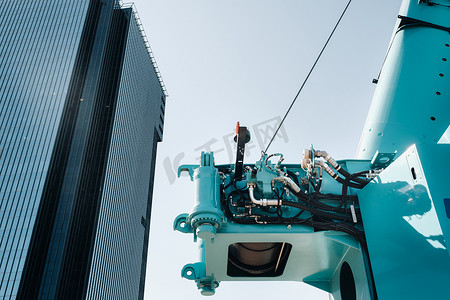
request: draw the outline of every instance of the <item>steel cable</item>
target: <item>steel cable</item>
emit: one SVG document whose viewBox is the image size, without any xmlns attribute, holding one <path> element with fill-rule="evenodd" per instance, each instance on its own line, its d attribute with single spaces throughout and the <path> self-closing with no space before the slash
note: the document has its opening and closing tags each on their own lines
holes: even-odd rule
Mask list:
<svg viewBox="0 0 450 300">
<path fill-rule="evenodd" d="M 352 0 L 349 0 L 347 4 L 339 18 L 332 31 L 320 52 L 311 68 L 303 82 L 296 95 L 290 105 L 284 116 L 274 133 L 269 143 L 263 153 L 263 155 L 266 154 L 269 148 L 286 118 L 297 99 L 299 95 L 303 89 L 310 76 L 328 44 L 346 12 Z"/>
</svg>

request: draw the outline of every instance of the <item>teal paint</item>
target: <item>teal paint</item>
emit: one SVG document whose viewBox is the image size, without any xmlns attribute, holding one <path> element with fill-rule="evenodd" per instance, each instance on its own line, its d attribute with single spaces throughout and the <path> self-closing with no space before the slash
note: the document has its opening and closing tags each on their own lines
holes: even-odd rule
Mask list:
<svg viewBox="0 0 450 300">
<path fill-rule="evenodd" d="M 213 162 L 213 154 L 202 154 L 201 166 L 189 165 L 180 167 L 180 171 L 187 171 L 197 187 L 196 205 L 192 213 L 179 215 L 174 222 L 174 229 L 184 233 L 192 233 L 201 247 L 201 258 L 199 262 L 186 265 L 181 273 L 184 278 L 195 281 L 202 294 L 211 296 L 220 281 L 293 281 L 304 282 L 330 293 L 337 300 L 354 294 L 357 299 L 421 299 L 432 296 L 437 299 L 448 298 L 446 287 L 450 279 L 450 260 L 447 243 L 450 238 L 450 200 L 445 188 L 450 179 L 448 174 L 450 145 L 437 145 L 443 141 L 450 124 L 450 64 L 450 35 L 446 28 L 450 27 L 450 9 L 420 1 L 403 1 L 399 20 L 380 77 L 363 133 L 356 160 L 331 161 L 319 155 L 311 148 L 311 155 L 304 156 L 306 163 L 286 165 L 266 161 L 267 155 L 253 165 L 244 165 L 244 180 L 233 181 L 234 165 L 204 165 L 205 160 Z M 275 249 L 280 245 L 288 244 L 292 246 L 283 273 L 276 276 L 229 276 L 227 269 L 230 263 L 230 245 L 256 245 L 268 245 Z M 267 256 L 258 261 L 256 250 L 251 257 L 243 251 L 239 253 L 243 267 L 258 273 L 273 260 L 268 247 Z M 355 173 L 370 169 L 369 177 L 372 181 L 362 189 L 357 183 Z M 306 205 L 302 223 L 298 221 L 299 208 L 288 206 L 289 202 Z M 285 177 L 297 178 L 303 200 L 294 194 L 295 186 Z M 318 191 L 322 194 L 319 198 L 320 205 L 312 202 L 312 195 Z M 349 229 L 364 232 L 365 239 L 361 239 Z M 339 168 L 355 176 L 339 175 Z M 433 2 L 450 6 L 450 1 L 442 0 Z M 340 208 L 345 209 L 345 219 L 340 219 Z M 324 194 L 333 194 L 336 198 L 321 198 Z M 205 170 L 205 177 L 197 176 L 201 169 Z M 276 267 L 284 253 L 280 249 Z M 323 175 L 319 181 L 318 170 L 323 170 Z M 332 219 L 325 227 L 323 219 Z M 352 181 L 353 187 L 342 187 Z M 347 200 L 339 204 L 339 197 Z M 327 212 L 326 217 L 316 211 Z M 327 174 L 327 167 L 333 172 Z M 349 197 L 342 198 L 345 192 Z"/>
<path fill-rule="evenodd" d="M 364 188 L 359 195 L 359 199 L 370 256 L 378 295 L 380 299 L 423 299 L 431 295 L 435 299 L 445 299 L 448 294 L 447 285 L 450 279 L 450 258 L 447 245 L 450 235 L 450 221 L 447 217 L 441 196 L 447 193 L 445 184 L 450 178 L 446 171 L 450 163 L 443 163 L 441 158 L 450 155 L 450 145 L 424 145 L 411 147 L 375 179 Z M 411 175 L 413 167 L 417 176 Z"/>
<path fill-rule="evenodd" d="M 450 219 L 450 198 L 445 198 L 444 201 L 445 208 L 447 217 Z"/>
<path fill-rule="evenodd" d="M 205 166 L 203 162 L 206 156 L 213 162 L 213 153 L 202 153 L 202 165 L 189 165 L 180 167 L 180 172 L 185 171 L 189 173 L 193 181 L 201 180 L 202 176 L 195 175 L 203 168 L 207 168 L 210 180 L 203 184 L 196 183 L 197 189 L 195 207 L 192 213 L 179 215 L 174 222 L 174 229 L 183 233 L 192 233 L 196 242 L 200 244 L 201 261 L 188 264 L 182 269 L 182 277 L 194 281 L 203 295 L 212 295 L 219 282 L 230 281 L 297 281 L 306 283 L 333 293 L 339 293 L 339 271 L 342 264 L 347 261 L 352 267 L 357 284 L 356 292 L 364 299 L 370 299 L 370 289 L 365 268 L 364 254 L 358 241 L 353 237 L 343 232 L 327 231 L 316 231 L 310 226 L 288 222 L 277 224 L 264 224 L 263 220 L 249 224 L 238 224 L 239 215 L 244 215 L 248 209 L 248 203 L 239 207 L 232 207 L 235 219 L 230 217 L 225 211 L 223 200 L 220 206 L 213 200 L 217 190 L 224 189 L 225 196 L 232 197 L 241 193 L 248 193 L 247 185 L 256 185 L 255 195 L 256 199 L 276 197 L 272 188 L 283 190 L 284 185 L 274 178 L 280 178 L 279 170 L 294 172 L 301 178 L 307 175 L 300 165 L 279 165 L 278 168 L 264 157 L 253 165 L 246 165 L 244 173 L 245 180 L 232 183 L 234 165 Z M 274 276 L 233 276 L 229 274 L 229 247 L 238 243 L 286 244 L 292 246 L 286 265 L 281 274 Z M 213 237 L 206 235 L 202 237 L 198 233 L 198 224 L 192 220 L 204 215 L 203 226 L 212 224 L 213 216 L 219 216 L 216 210 L 219 206 L 223 212 L 221 225 L 217 227 Z M 352 172 L 368 169 L 370 165 L 369 160 L 338 161 L 346 169 Z M 339 184 L 327 174 L 323 174 L 323 191 L 340 191 Z M 290 207 L 283 207 L 283 215 L 287 218 L 293 218 L 300 210 Z M 253 206 L 250 211 L 262 217 L 271 215 L 261 207 Z M 294 201 L 294 196 L 284 191 L 282 198 L 287 201 Z M 354 194 L 355 190 L 351 189 L 348 194 Z M 305 212 L 307 220 L 311 213 Z M 240 200 L 235 198 L 235 206 Z"/>
<path fill-rule="evenodd" d="M 394 31 L 394 35 L 378 80 L 377 86 L 363 132 L 356 158 L 368 159 L 372 158 L 376 151 L 392 153 L 396 151 L 402 153 L 413 144 L 436 144 L 444 134 L 450 123 L 450 58 L 450 48 L 445 45 L 450 44 L 450 35 L 447 31 L 430 27 L 417 25 L 403 25 L 400 18 Z M 450 9 L 445 7 L 431 6 L 415 1 L 403 1 L 399 15 L 408 17 L 446 27 L 450 27 Z M 448 0 L 435 2 L 449 5 Z"/>
</svg>

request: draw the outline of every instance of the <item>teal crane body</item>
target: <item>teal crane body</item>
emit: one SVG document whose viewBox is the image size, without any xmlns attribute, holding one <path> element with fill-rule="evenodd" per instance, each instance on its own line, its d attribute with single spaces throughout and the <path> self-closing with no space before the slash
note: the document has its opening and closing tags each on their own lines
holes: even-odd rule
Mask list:
<svg viewBox="0 0 450 300">
<path fill-rule="evenodd" d="M 413 0 L 403 2 L 400 10 L 399 17 L 387 55 L 379 77 L 378 83 L 364 128 L 356 158 L 369 159 L 377 152 L 393 152 L 402 153 L 413 144 L 435 144 L 439 142 L 450 123 L 450 47 L 450 8 Z M 450 1 L 432 1 L 448 6 Z"/>
<path fill-rule="evenodd" d="M 294 281 L 303 282 L 328 292 L 336 299 L 445 299 L 449 298 L 448 285 L 450 281 L 450 254 L 447 244 L 450 239 L 450 144 L 450 8 L 450 0 L 422 1 L 404 0 L 402 5 L 392 40 L 378 80 L 377 87 L 363 132 L 356 158 L 352 160 L 336 160 L 326 152 L 311 148 L 304 151 L 302 161 L 297 164 L 283 164 L 283 155 L 279 153 L 269 155 L 265 154 L 254 164 L 243 164 L 243 152 L 249 139 L 244 126 L 237 129 L 237 158 L 235 164 L 215 165 L 213 153 L 202 153 L 200 165 L 181 165 L 179 172 L 188 172 L 196 186 L 195 203 L 192 212 L 179 215 L 174 222 L 174 229 L 184 233 L 192 233 L 200 248 L 200 261 L 188 264 L 182 269 L 181 276 L 195 282 L 203 295 L 213 295 L 220 282 L 233 281 Z"/>
</svg>

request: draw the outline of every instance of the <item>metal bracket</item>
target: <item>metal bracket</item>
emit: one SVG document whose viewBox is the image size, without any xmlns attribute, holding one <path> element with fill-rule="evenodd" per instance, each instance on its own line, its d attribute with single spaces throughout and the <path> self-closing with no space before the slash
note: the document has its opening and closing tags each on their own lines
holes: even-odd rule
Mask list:
<svg viewBox="0 0 450 300">
<path fill-rule="evenodd" d="M 188 221 L 189 214 L 186 213 L 182 214 L 181 214 L 175 218 L 173 225 L 173 229 L 180 232 L 185 233 L 192 233 L 193 231 L 193 229 Z"/>
<path fill-rule="evenodd" d="M 206 276 L 206 266 L 204 262 L 199 262 L 192 264 L 188 264 L 183 267 L 181 274 L 182 277 L 191 280 L 195 280 L 197 287 L 201 290 L 201 294 L 205 296 L 211 296 L 215 294 L 215 289 L 219 286 L 219 282 L 215 280 L 214 275 Z"/>
<path fill-rule="evenodd" d="M 181 272 L 181 276 L 184 278 L 191 280 L 197 280 L 205 276 L 206 270 L 205 263 L 198 262 L 193 264 L 188 264 L 184 266 Z"/>
<path fill-rule="evenodd" d="M 182 172 L 188 172 L 191 180 L 192 182 L 194 178 L 194 169 L 198 168 L 200 166 L 198 165 L 182 165 L 178 168 L 178 172 L 177 174 L 179 178 Z"/>
<path fill-rule="evenodd" d="M 391 164 L 397 152 L 391 153 L 381 153 L 377 151 L 371 161 L 371 169 L 378 169 L 385 168 L 390 164 Z"/>
</svg>

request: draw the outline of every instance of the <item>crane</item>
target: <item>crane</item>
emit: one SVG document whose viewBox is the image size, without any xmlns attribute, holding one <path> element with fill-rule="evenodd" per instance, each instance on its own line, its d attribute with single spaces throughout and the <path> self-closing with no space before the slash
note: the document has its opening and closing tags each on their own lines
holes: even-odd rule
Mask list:
<svg viewBox="0 0 450 300">
<path fill-rule="evenodd" d="M 283 153 L 264 153 L 255 164 L 244 164 L 245 146 L 251 139 L 248 129 L 238 124 L 236 128 L 236 160 L 234 164 L 215 165 L 213 153 L 202 152 L 200 164 L 180 166 L 178 173 L 187 172 L 195 185 L 195 203 L 191 212 L 179 215 L 174 222 L 174 230 L 193 235 L 200 248 L 200 261 L 185 265 L 181 272 L 182 277 L 195 282 L 202 295 L 213 295 L 220 282 L 229 281 L 294 281 L 303 282 L 330 293 L 335 300 L 396 299 L 447 299 L 450 279 L 450 257 L 447 243 L 450 239 L 450 159 L 450 0 L 403 0 L 391 43 L 379 76 L 375 81 L 377 85 L 355 159 L 337 160 L 331 154 L 313 147 L 304 150 L 302 160 L 297 164 L 284 164 Z"/>
</svg>

